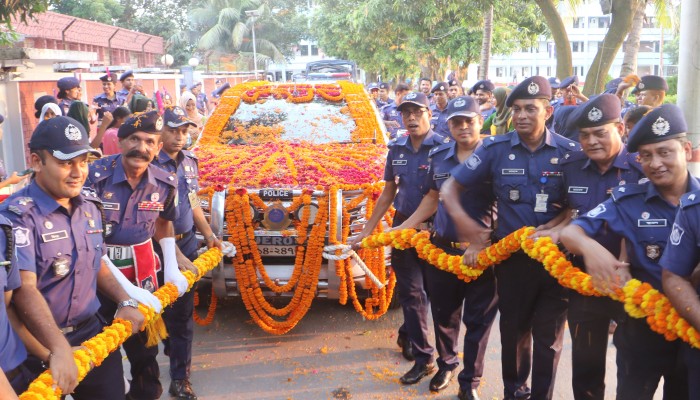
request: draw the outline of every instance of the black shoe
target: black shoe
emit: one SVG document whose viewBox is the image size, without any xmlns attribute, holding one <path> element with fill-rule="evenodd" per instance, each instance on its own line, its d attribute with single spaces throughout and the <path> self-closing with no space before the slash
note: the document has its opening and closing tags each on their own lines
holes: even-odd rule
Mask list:
<svg viewBox="0 0 700 400">
<path fill-rule="evenodd" d="M 169 392 L 174 397 L 178 400 L 197 400 L 197 397 L 192 388 L 190 381 L 186 379 L 184 380 L 173 380 L 170 385 Z"/>
<path fill-rule="evenodd" d="M 458 399 L 461 400 L 479 400 L 479 397 L 477 393 L 476 389 L 463 390 L 461 387 L 458 392 Z"/>
<path fill-rule="evenodd" d="M 412 344 L 410 340 L 404 335 L 399 334 L 397 340 L 397 344 L 401 349 L 401 353 L 404 358 L 409 361 L 413 361 L 415 360 L 414 356 L 412 352 Z"/>
<path fill-rule="evenodd" d="M 435 365 L 434 363 L 424 364 L 420 364 L 416 362 L 411 369 L 402 376 L 401 375 L 400 382 L 406 385 L 410 385 L 418 383 L 421 379 L 433 372 Z"/>
<path fill-rule="evenodd" d="M 439 369 L 435 376 L 431 380 L 429 386 L 430 392 L 438 392 L 448 387 L 453 376 L 453 370 Z"/>
</svg>

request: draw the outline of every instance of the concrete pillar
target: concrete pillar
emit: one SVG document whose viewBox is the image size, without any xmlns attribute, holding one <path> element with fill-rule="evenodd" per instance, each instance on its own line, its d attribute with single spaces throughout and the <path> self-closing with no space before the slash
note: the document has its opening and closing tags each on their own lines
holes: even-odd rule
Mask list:
<svg viewBox="0 0 700 400">
<path fill-rule="evenodd" d="M 700 26 L 698 22 L 700 18 L 700 1 L 687 1 L 682 4 L 680 31 L 680 45 L 678 87 L 677 105 L 683 110 L 688 126 L 688 132 L 693 144 L 694 152 L 689 168 L 694 175 L 700 176 L 700 114 L 697 109 L 700 102 L 700 54 L 697 50 L 700 46 Z"/>
</svg>

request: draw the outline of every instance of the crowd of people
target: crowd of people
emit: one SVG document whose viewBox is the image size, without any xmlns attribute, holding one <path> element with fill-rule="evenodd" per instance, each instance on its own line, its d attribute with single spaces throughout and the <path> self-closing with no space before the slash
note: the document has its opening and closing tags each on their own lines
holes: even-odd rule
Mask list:
<svg viewBox="0 0 700 400">
<path fill-rule="evenodd" d="M 391 204 L 396 210 L 392 229 L 415 228 L 430 222 L 432 244 L 452 255 L 462 254 L 465 265 L 476 265 L 478 252 L 523 226 L 537 227 L 533 238 L 547 236 L 563 247 L 574 264 L 590 274 L 597 289 L 606 294 L 619 289 L 633 277 L 647 283 L 666 294 L 679 313 L 696 329 L 700 328 L 700 286 L 695 269 L 700 259 L 698 234 L 700 183 L 687 169 L 692 150 L 683 113 L 673 104 L 663 104 L 668 85 L 661 76 L 615 78 L 606 85 L 604 92 L 589 99 L 580 92 L 577 76 L 562 80 L 533 76 L 511 88 L 497 87 L 488 80 L 478 81 L 464 97 L 459 81 L 437 82 L 421 79 L 415 92 L 401 83 L 395 87 L 396 101 L 387 100 L 389 84 L 370 86 L 392 139 L 389 145 L 382 192 L 363 231 L 353 241 L 354 246 L 372 233 Z M 477 399 L 484 366 L 484 353 L 496 311 L 500 311 L 501 361 L 504 399 L 553 399 L 555 379 L 567 322 L 572 340 L 572 399 L 604 399 L 605 393 L 606 355 L 610 331 L 617 350 L 617 399 L 652 399 L 662 377 L 664 399 L 700 399 L 700 351 L 679 340 L 671 341 L 650 329 L 646 320 L 627 316 L 622 305 L 606 297 L 586 297 L 563 287 L 537 262 L 520 250 L 470 284 L 427 264 L 412 250 L 392 250 L 392 263 L 404 319 L 396 340 L 405 358 L 415 363 L 399 380 L 410 386 L 433 374 L 428 388 L 435 393 L 448 387 L 459 365 L 457 345 L 462 321 L 465 327 L 462 371 L 458 375 L 458 399 Z M 435 343 L 429 341 L 428 312 L 432 313 Z M 628 101 L 629 88 L 637 101 Z"/>
</svg>

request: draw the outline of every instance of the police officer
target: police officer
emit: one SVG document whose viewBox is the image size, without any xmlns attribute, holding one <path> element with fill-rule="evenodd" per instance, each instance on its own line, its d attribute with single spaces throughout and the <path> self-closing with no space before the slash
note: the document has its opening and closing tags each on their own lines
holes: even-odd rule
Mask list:
<svg viewBox="0 0 700 400">
<path fill-rule="evenodd" d="M 463 95 L 463 91 L 461 85 L 461 83 L 455 79 L 451 79 L 447 82 L 448 84 L 448 100 L 452 100 L 458 97 Z"/>
<path fill-rule="evenodd" d="M 367 89 L 371 98 L 375 101 L 375 105 L 378 98 L 378 84 L 374 82 L 371 82 L 367 87 Z"/>
<path fill-rule="evenodd" d="M 221 247 L 221 243 L 216 237 L 206 220 L 198 199 L 198 164 L 196 156 L 191 152 L 183 149 L 188 137 L 188 126 L 197 126 L 194 122 L 186 119 L 184 111 L 179 107 L 165 108 L 163 129 L 161 135 L 162 148 L 152 163 L 174 176 L 178 177 L 179 217 L 174 223 L 176 243 L 181 252 L 191 261 L 196 259 L 199 246 L 195 233 L 195 228 L 203 234 L 209 247 Z M 186 293 L 164 312 L 163 318 L 168 329 L 168 338 L 164 340 L 165 352 L 170 358 L 170 372 L 171 382 L 169 393 L 180 400 L 192 400 L 197 398 L 189 381 L 192 354 L 194 290 Z"/>
<path fill-rule="evenodd" d="M 475 281 L 468 284 L 456 278 L 454 274 L 436 268 L 426 267 L 426 278 L 436 338 L 436 346 L 439 356 L 437 360 L 439 370 L 429 384 L 430 391 L 440 391 L 448 386 L 459 363 L 457 347 L 461 321 L 466 325 L 464 345 L 464 368 L 458 377 L 460 385 L 458 398 L 463 399 L 478 399 L 477 391 L 483 373 L 484 357 L 492 324 L 497 312 L 496 286 L 493 268 L 489 268 Z M 396 229 L 414 228 L 436 212 L 430 241 L 450 255 L 463 254 L 463 247 L 457 237 L 453 221 L 447 213 L 444 206 L 439 200 L 439 189 L 450 176 L 450 171 L 468 158 L 480 144 L 480 134 L 482 119 L 477 102 L 472 97 L 458 97 L 449 102 L 447 110 L 449 127 L 455 141 L 433 148 L 429 155 L 430 163 L 428 191 L 415 212 Z M 475 220 L 484 222 L 486 227 L 490 226 L 490 221 L 493 198 L 488 193 L 488 187 L 484 187 L 481 196 L 460 196 L 463 207 Z"/>
<path fill-rule="evenodd" d="M 121 105 L 129 104 L 128 103 L 130 99 L 129 97 L 131 90 L 135 83 L 133 70 L 127 70 L 119 76 L 119 81 L 121 82 L 122 88 L 116 92 L 117 97 Z"/>
<path fill-rule="evenodd" d="M 212 92 L 212 101 L 211 99 L 212 110 L 216 108 L 218 106 L 220 97 L 224 94 L 223 93 L 231 87 L 229 83 L 227 82 L 222 85 L 220 85 L 217 89 Z"/>
<path fill-rule="evenodd" d="M 390 138 L 394 139 L 406 133 L 401 114 L 398 110 L 398 106 L 402 101 L 403 97 L 410 91 L 408 86 L 404 84 L 398 84 L 395 89 L 395 101 L 385 106 L 382 110 L 382 117 L 386 127 L 390 134 Z"/>
<path fill-rule="evenodd" d="M 202 91 L 202 82 L 198 82 L 190 85 L 189 89 L 196 98 L 196 107 L 202 115 L 207 116 L 209 111 L 208 106 L 208 100 L 206 95 Z"/>
<path fill-rule="evenodd" d="M 431 90 L 431 94 L 433 95 L 434 103 L 431 107 L 432 118 L 431 119 L 431 129 L 437 133 L 445 137 L 451 138 L 449 128 L 447 122 L 447 115 L 446 110 L 448 102 L 447 91 L 448 87 L 445 82 L 437 82 Z"/>
<path fill-rule="evenodd" d="M 632 277 L 648 283 L 658 290 L 662 290 L 660 258 L 664 252 L 681 196 L 686 192 L 700 189 L 700 181 L 688 173 L 687 162 L 691 156 L 691 143 L 686 137 L 687 127 L 679 108 L 673 105 L 664 105 L 648 113 L 633 130 L 628 143 L 628 151 L 638 151 L 640 163 L 648 181 L 640 184 L 627 183 L 612 190 L 612 197 L 574 221 L 561 232 L 561 241 L 571 253 L 583 256 L 586 268 L 596 285 L 603 290 L 619 288 Z M 650 329 L 645 319 L 626 317 L 619 321 L 613 339 L 617 349 L 617 399 L 652 399 L 660 379 L 664 378 L 664 399 L 688 399 L 688 385 L 686 371 L 681 362 L 679 341 L 669 341 Z M 621 260 L 592 237 L 606 230 L 625 238 L 626 258 Z"/>
<path fill-rule="evenodd" d="M 492 113 L 496 112 L 496 108 L 493 103 L 493 90 L 495 89 L 495 85 L 489 80 L 482 80 L 475 83 L 471 89 L 474 94 L 477 101 L 480 107 L 482 117 L 485 121 Z"/>
<path fill-rule="evenodd" d="M 132 322 L 132 333 L 138 332 L 145 321 L 135 299 L 120 285 L 111 271 L 102 261 L 104 250 L 101 205 L 99 199 L 90 191 L 82 190 L 88 171 L 88 153 L 100 154 L 89 146 L 87 133 L 77 121 L 67 117 L 57 117 L 40 123 L 33 133 L 29 144 L 31 163 L 35 175 L 30 184 L 13 195 L 0 206 L 0 213 L 12 221 L 16 251 L 15 257 L 23 284 L 13 293 L 13 304 L 17 314 L 26 327 L 16 329 L 32 354 L 24 364 L 36 376 L 46 368 L 51 368 L 52 375 L 66 394 L 71 393 L 74 384 L 64 388 L 66 363 L 75 368 L 70 346 L 80 346 L 82 342 L 101 332 L 106 322 L 97 314 L 100 306 L 96 291 L 119 305 L 116 316 Z M 123 368 L 119 352 L 114 352 L 84 378 L 71 395 L 76 399 L 124 399 Z M 141 290 L 139 295 L 148 300 L 147 305 L 158 303 L 157 298 Z"/>
<path fill-rule="evenodd" d="M 160 268 L 160 262 L 153 249 L 152 239 L 159 243 L 163 253 L 164 280 L 176 285 L 181 296 L 187 290 L 187 282 L 177 265 L 194 270 L 192 263 L 180 253 L 176 246 L 172 222 L 178 218 L 177 192 L 178 178 L 150 163 L 163 146 L 158 140 L 164 122 L 155 110 L 128 118 L 118 130 L 119 145 L 122 153 L 103 158 L 94 162 L 90 167 L 88 183 L 102 200 L 105 213 L 105 232 L 108 257 L 130 282 L 149 291 L 155 291 L 158 285 L 157 272 Z M 159 368 L 156 359 L 158 346 L 146 347 L 147 338 L 144 331 L 124 342 L 123 346 L 131 365 L 132 380 L 128 398 L 139 399 L 158 399 L 163 391 L 159 380 Z M 107 319 L 112 316 L 116 305 L 108 300 L 103 300 L 101 312 Z"/>
<path fill-rule="evenodd" d="M 578 76 L 574 75 L 566 78 L 561 81 L 559 88 L 561 96 L 558 100 L 554 105 L 555 108 L 559 106 L 566 105 L 578 105 L 584 102 L 588 101 L 588 98 L 581 93 L 578 86 L 579 82 Z"/>
<path fill-rule="evenodd" d="M 59 100 L 58 104 L 64 116 L 67 115 L 69 109 L 73 102 L 73 101 L 80 100 L 82 93 L 82 89 L 80 86 L 80 81 L 74 77 L 65 77 L 57 80 L 57 86 L 59 90 L 57 97 Z"/>
<path fill-rule="evenodd" d="M 11 326 L 7 308 L 13 291 L 21 286 L 21 282 L 17 263 L 12 263 L 14 252 L 14 246 L 11 221 L 0 215 L 0 284 L 3 288 L 4 300 L 0 312 L 0 350 L 0 368 L 3 372 L 0 376 L 0 397 L 4 399 L 17 399 L 15 392 L 20 393 L 24 388 L 24 381 L 28 380 L 28 374 L 22 364 L 27 356 L 26 349 Z"/>
<path fill-rule="evenodd" d="M 638 83 L 633 87 L 631 94 L 635 95 L 637 100 L 637 105 L 644 105 L 652 107 L 652 108 L 657 107 L 664 103 L 665 95 L 669 88 L 666 80 L 662 77 L 654 75 L 646 75 L 648 76 L 641 77 Z M 622 102 L 625 90 L 632 86 L 632 83 L 623 82 L 618 85 L 616 94 Z"/>
<path fill-rule="evenodd" d="M 101 121 L 105 112 L 109 112 L 110 114 L 118 107 L 122 105 L 115 91 L 115 82 L 117 81 L 117 77 L 116 73 L 109 73 L 99 78 L 102 83 L 103 92 L 93 98 L 93 102 L 97 108 L 98 119 Z"/>
<path fill-rule="evenodd" d="M 378 97 L 376 100 L 377 107 L 380 111 L 386 106 L 394 102 L 394 100 L 389 98 L 389 93 L 391 88 L 389 84 L 390 83 L 382 82 L 378 86 Z"/>
<path fill-rule="evenodd" d="M 558 224 L 565 214 L 562 210 L 565 200 L 560 161 L 567 152 L 578 150 L 579 146 L 574 142 L 552 133 L 545 128 L 545 120 L 553 113 L 550 105 L 551 89 L 546 78 L 535 76 L 526 79 L 516 86 L 505 102 L 511 108 L 515 130 L 503 135 L 489 137 L 467 160 L 452 171 L 452 176 L 443 185 L 441 191 L 442 201 L 453 220 L 461 222 L 456 227 L 460 242 L 470 242 L 463 260 L 469 265 L 475 265 L 477 253 L 489 244 L 490 232 L 464 211 L 460 204 L 461 193 L 466 190 L 470 195 L 483 195 L 482 184 L 487 182 L 498 203 L 499 222 L 494 234 L 496 241 L 524 226 L 546 227 Z M 495 268 L 499 301 L 504 393 L 506 399 L 525 398 L 552 399 L 557 365 L 563 342 L 568 292 L 535 261 L 519 250 Z M 526 385 L 532 360 L 532 391 Z M 534 341 L 534 353 L 532 359 L 531 336 Z"/>
<path fill-rule="evenodd" d="M 613 188 L 628 183 L 636 183 L 645 177 L 634 153 L 629 153 L 621 139 L 624 129 L 620 120 L 620 101 L 614 94 L 602 94 L 575 108 L 570 117 L 570 125 L 578 130 L 579 140 L 582 150 L 566 154 L 561 162 L 564 173 L 564 186 L 573 218 L 586 213 L 610 197 Z M 574 291 L 570 293 L 568 316 L 569 329 L 572 340 L 572 385 L 575 399 L 604 399 L 606 359 L 610 321 L 619 319 L 624 313 L 622 304 L 606 297 L 583 296 Z M 606 230 L 592 237 L 614 255 L 620 255 L 621 238 Z M 576 255 L 571 261 L 578 267 L 584 267 L 584 260 Z"/>
<path fill-rule="evenodd" d="M 550 102 L 552 105 L 561 97 L 559 88 L 561 83 L 560 79 L 556 77 L 549 77 L 548 81 L 552 90 L 552 95 L 550 99 Z"/>
<path fill-rule="evenodd" d="M 392 226 L 397 226 L 404 222 L 416 209 L 419 205 L 429 167 L 428 160 L 429 151 L 436 145 L 444 143 L 446 139 L 433 131 L 430 126 L 431 114 L 427 97 L 422 93 L 411 92 L 404 97 L 398 108 L 409 135 L 400 137 L 390 142 L 384 174 L 385 186 L 376 203 L 373 213 L 362 231 L 351 243 L 356 247 L 364 237 L 371 235 L 378 223 L 392 204 L 397 209 Z M 397 280 L 397 288 L 405 322 L 399 330 L 398 344 L 402 347 L 404 358 L 415 360 L 414 366 L 400 378 L 402 384 L 415 384 L 434 370 L 433 347 L 428 340 L 428 299 L 425 287 L 424 274 L 426 268 L 432 268 L 418 258 L 415 249 L 403 250 L 394 249 L 390 258 Z"/>
</svg>

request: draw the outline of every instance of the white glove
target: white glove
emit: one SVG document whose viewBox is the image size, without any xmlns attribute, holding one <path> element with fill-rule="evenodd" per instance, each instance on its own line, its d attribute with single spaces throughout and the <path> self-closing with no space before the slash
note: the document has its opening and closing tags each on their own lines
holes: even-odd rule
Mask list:
<svg viewBox="0 0 700 400">
<path fill-rule="evenodd" d="M 142 304 L 155 310 L 156 314 L 160 314 L 162 310 L 162 303 L 152 293 L 131 283 L 105 254 L 102 259 L 115 277 L 117 281 L 127 294 L 131 298 Z"/>
<path fill-rule="evenodd" d="M 165 237 L 160 240 L 159 243 L 161 247 L 163 255 L 164 271 L 164 276 L 165 282 L 174 284 L 178 290 L 179 296 L 182 296 L 188 290 L 188 282 L 187 280 L 179 269 L 176 256 L 176 245 L 174 237 Z"/>
<path fill-rule="evenodd" d="M 236 255 L 236 246 L 231 243 L 227 241 L 223 241 L 222 244 L 222 248 L 223 248 L 222 252 L 225 256 L 232 257 Z"/>
</svg>

